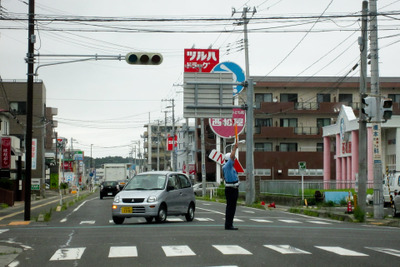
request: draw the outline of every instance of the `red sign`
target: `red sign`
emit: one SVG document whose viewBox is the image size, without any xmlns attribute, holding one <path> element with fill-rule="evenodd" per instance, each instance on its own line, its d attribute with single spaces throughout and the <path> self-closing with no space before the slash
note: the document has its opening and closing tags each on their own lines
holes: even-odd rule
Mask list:
<svg viewBox="0 0 400 267">
<path fill-rule="evenodd" d="M 1 138 L 1 168 L 4 169 L 10 169 L 11 167 L 11 138 L 9 137 L 5 137 Z"/>
<path fill-rule="evenodd" d="M 172 151 L 173 149 L 173 138 L 170 136 L 168 136 L 167 141 L 167 151 Z"/>
<path fill-rule="evenodd" d="M 209 120 L 210 126 L 214 133 L 223 138 L 231 138 L 235 137 L 235 123 L 237 126 L 237 135 L 241 134 L 244 129 L 246 120 L 246 115 L 245 110 L 240 109 L 236 108 L 237 109 L 233 109 L 233 117 L 231 118 L 210 118 Z"/>
<path fill-rule="evenodd" d="M 239 159 L 235 158 L 234 163 L 234 167 L 237 173 L 244 173 L 244 170 L 242 166 L 238 160 Z"/>
<path fill-rule="evenodd" d="M 73 161 L 64 161 L 63 163 L 64 167 L 64 171 L 69 172 L 73 172 Z"/>
<path fill-rule="evenodd" d="M 219 49 L 184 49 L 184 72 L 210 72 L 219 62 Z"/>
</svg>

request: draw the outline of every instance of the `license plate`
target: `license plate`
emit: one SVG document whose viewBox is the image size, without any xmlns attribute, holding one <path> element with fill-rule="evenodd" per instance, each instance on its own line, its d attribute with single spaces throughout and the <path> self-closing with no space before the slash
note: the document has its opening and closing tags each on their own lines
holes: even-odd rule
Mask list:
<svg viewBox="0 0 400 267">
<path fill-rule="evenodd" d="M 121 207 L 121 213 L 132 213 L 132 207 Z"/>
<path fill-rule="evenodd" d="M 113 195 L 113 193 L 109 192 L 108 195 Z"/>
</svg>

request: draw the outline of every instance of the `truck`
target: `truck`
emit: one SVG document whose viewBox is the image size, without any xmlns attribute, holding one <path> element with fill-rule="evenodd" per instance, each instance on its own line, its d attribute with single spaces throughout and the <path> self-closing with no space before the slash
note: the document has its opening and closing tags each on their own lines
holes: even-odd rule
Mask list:
<svg viewBox="0 0 400 267">
<path fill-rule="evenodd" d="M 383 190 L 384 200 L 385 204 L 391 204 L 393 199 L 396 195 L 400 194 L 400 172 L 396 171 L 389 174 L 384 178 L 383 185 Z"/>
<path fill-rule="evenodd" d="M 104 172 L 103 181 L 117 181 L 119 185 L 120 189 L 122 189 L 127 181 L 128 179 L 132 177 L 132 169 L 131 171 L 132 164 L 128 163 L 107 163 L 103 165 Z"/>
</svg>

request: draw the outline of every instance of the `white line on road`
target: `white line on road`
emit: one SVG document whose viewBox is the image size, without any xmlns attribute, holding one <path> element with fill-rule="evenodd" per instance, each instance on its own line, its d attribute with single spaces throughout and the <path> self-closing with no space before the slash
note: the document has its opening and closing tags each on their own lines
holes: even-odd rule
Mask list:
<svg viewBox="0 0 400 267">
<path fill-rule="evenodd" d="M 108 257 L 111 258 L 132 257 L 137 257 L 138 255 L 136 246 L 111 246 L 110 249 Z"/>
<path fill-rule="evenodd" d="M 85 250 L 85 247 L 81 247 L 77 248 L 68 248 L 58 249 L 55 253 L 51 258 L 50 261 L 67 260 L 75 260 L 80 259 L 82 255 Z"/>
<path fill-rule="evenodd" d="M 346 249 L 340 247 L 332 246 L 314 246 L 317 248 L 330 252 L 343 256 L 369 256 L 366 254 L 362 253 Z"/>
<path fill-rule="evenodd" d="M 289 245 L 264 245 L 264 247 L 274 250 L 282 254 L 310 254 L 312 253 L 296 248 Z"/>
<path fill-rule="evenodd" d="M 163 249 L 165 254 L 167 257 L 184 256 L 194 256 L 196 255 L 188 246 L 184 245 L 182 246 L 162 246 L 162 250 Z"/>
<path fill-rule="evenodd" d="M 245 249 L 237 245 L 213 245 L 213 247 L 220 251 L 222 254 L 227 255 L 252 255 L 252 253 Z"/>
</svg>

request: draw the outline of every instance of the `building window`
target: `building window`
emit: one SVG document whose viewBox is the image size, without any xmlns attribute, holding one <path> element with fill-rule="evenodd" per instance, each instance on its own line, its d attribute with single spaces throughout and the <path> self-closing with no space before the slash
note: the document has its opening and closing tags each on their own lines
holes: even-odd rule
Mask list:
<svg viewBox="0 0 400 267">
<path fill-rule="evenodd" d="M 256 108 L 260 108 L 262 102 L 272 102 L 272 94 L 270 93 L 256 93 L 255 96 L 255 100 Z"/>
<path fill-rule="evenodd" d="M 317 143 L 317 152 L 323 152 L 323 143 Z"/>
<path fill-rule="evenodd" d="M 400 103 L 400 94 L 390 94 L 389 93 L 388 98 L 391 98 L 393 102 Z"/>
<path fill-rule="evenodd" d="M 280 127 L 297 127 L 297 118 L 286 118 L 284 119 L 280 119 Z"/>
<path fill-rule="evenodd" d="M 26 110 L 26 102 L 10 102 L 10 110 L 13 114 L 18 115 L 26 115 L 27 111 Z"/>
<path fill-rule="evenodd" d="M 317 94 L 317 103 L 328 102 L 330 102 L 331 96 L 330 94 Z"/>
<path fill-rule="evenodd" d="M 272 151 L 272 143 L 255 143 L 255 151 L 266 152 Z"/>
<path fill-rule="evenodd" d="M 297 103 L 298 101 L 298 95 L 296 94 L 280 94 L 280 101 L 283 102 L 293 102 Z"/>
<path fill-rule="evenodd" d="M 256 118 L 255 121 L 255 126 L 258 127 L 271 127 L 272 125 L 272 118 Z"/>
<path fill-rule="evenodd" d="M 297 143 L 281 143 L 280 146 L 280 151 L 283 152 L 297 152 Z"/>
<path fill-rule="evenodd" d="M 351 94 L 339 94 L 339 102 L 348 103 L 352 103 L 353 101 L 353 95 Z"/>
<path fill-rule="evenodd" d="M 317 126 L 318 128 L 322 128 L 322 127 L 330 125 L 331 121 L 331 119 L 329 118 L 317 118 Z"/>
</svg>

